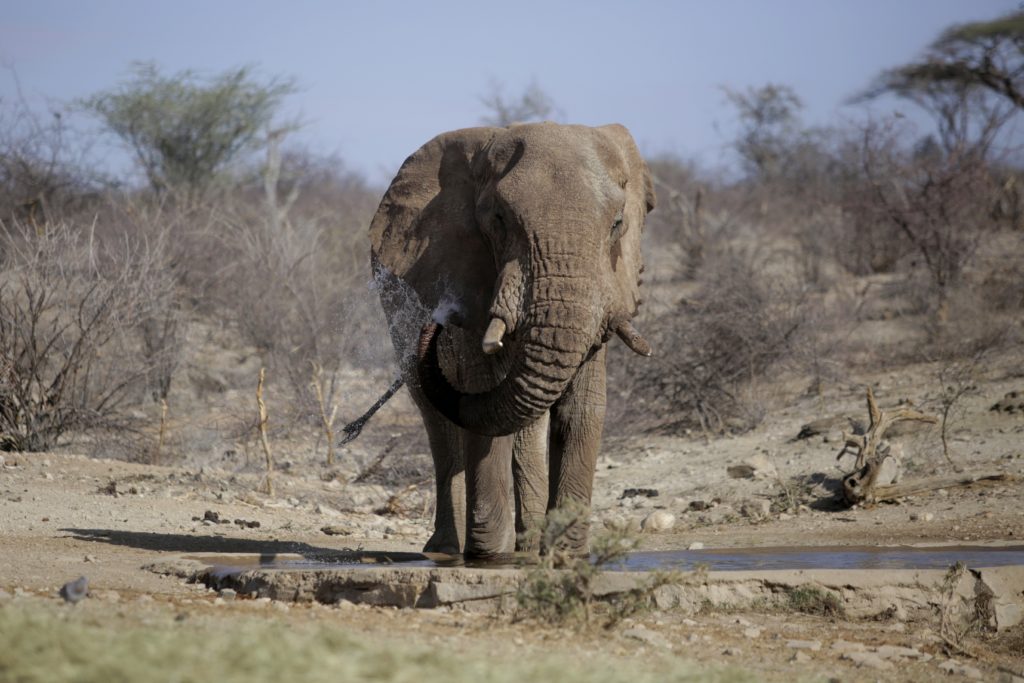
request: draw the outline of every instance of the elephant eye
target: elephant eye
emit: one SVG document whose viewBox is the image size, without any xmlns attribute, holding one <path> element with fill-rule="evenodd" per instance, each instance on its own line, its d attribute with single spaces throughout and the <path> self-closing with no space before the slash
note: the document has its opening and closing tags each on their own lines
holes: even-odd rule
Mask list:
<svg viewBox="0 0 1024 683">
<path fill-rule="evenodd" d="M 619 211 L 615 218 L 611 229 L 611 233 L 613 241 L 618 239 L 622 231 L 623 223 L 623 212 Z"/>
</svg>

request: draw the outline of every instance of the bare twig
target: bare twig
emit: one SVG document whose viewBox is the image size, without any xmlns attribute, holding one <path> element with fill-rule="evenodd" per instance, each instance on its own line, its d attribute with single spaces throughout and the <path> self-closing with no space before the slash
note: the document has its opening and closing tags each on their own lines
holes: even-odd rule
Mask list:
<svg viewBox="0 0 1024 683">
<path fill-rule="evenodd" d="M 161 398 L 161 409 L 157 448 L 156 451 L 154 460 L 158 465 L 162 460 L 162 456 L 165 440 L 168 409 L 168 404 L 166 398 Z"/>
<path fill-rule="evenodd" d="M 258 410 L 258 427 L 261 443 L 266 459 L 266 475 L 260 489 L 269 495 L 273 495 L 272 474 L 273 468 L 271 451 L 267 435 L 268 414 L 263 397 L 263 391 L 265 376 L 265 368 L 261 367 L 256 392 L 256 398 Z"/>
<path fill-rule="evenodd" d="M 984 474 L 967 474 L 934 478 L 874 487 L 872 494 L 871 502 L 879 502 L 885 500 L 892 500 L 908 496 L 940 489 L 968 486 L 981 481 L 1012 482 L 1016 479 L 1013 474 L 1001 473 L 986 473 Z"/>
<path fill-rule="evenodd" d="M 334 463 L 335 450 L 333 425 L 337 414 L 337 404 L 332 405 L 329 416 L 327 412 L 323 387 L 323 367 L 316 362 L 312 362 L 313 374 L 311 385 L 316 397 L 320 416 L 327 444 L 327 465 L 331 467 Z"/>
</svg>

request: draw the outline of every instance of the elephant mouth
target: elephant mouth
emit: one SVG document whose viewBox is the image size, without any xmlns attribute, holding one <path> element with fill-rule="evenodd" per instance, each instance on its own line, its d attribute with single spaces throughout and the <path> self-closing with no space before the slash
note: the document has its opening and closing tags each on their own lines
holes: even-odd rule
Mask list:
<svg viewBox="0 0 1024 683">
<path fill-rule="evenodd" d="M 463 394 L 455 389 L 448 380 L 442 368 L 438 353 L 438 342 L 444 327 L 435 321 L 430 321 L 422 327 L 417 346 L 417 369 L 419 382 L 422 389 L 433 406 L 444 416 L 458 426 L 465 427 L 459 415 L 459 406 Z"/>
</svg>

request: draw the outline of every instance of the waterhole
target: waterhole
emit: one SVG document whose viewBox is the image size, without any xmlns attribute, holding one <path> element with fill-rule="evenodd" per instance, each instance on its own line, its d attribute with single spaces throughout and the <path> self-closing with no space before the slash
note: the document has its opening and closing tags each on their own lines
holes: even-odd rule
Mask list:
<svg viewBox="0 0 1024 683">
<path fill-rule="evenodd" d="M 972 568 L 1024 565 L 1024 546 L 961 546 L 922 547 L 910 546 L 767 547 L 638 552 L 631 553 L 623 560 L 605 567 L 613 571 L 688 570 L 704 566 L 710 571 L 736 571 L 826 569 L 943 569 L 961 563 Z M 292 555 L 234 556 L 196 558 L 214 567 L 214 574 L 230 574 L 249 569 L 292 571 L 326 571 L 364 566 L 433 567 L 467 566 L 475 568 L 504 568 L 530 565 L 536 559 L 525 555 L 512 555 L 491 561 L 468 561 L 452 556 L 429 556 L 416 553 L 355 551 L 301 556 Z"/>
</svg>

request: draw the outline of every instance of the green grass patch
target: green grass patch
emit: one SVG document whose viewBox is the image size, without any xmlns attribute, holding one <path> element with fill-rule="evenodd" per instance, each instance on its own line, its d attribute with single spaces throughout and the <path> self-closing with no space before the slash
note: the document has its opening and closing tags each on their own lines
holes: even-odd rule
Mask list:
<svg viewBox="0 0 1024 683">
<path fill-rule="evenodd" d="M 294 617 L 288 619 L 235 613 L 189 618 L 177 623 L 168 611 L 144 616 L 61 606 L 35 600 L 0 604 L 0 681 L 55 683 L 67 682 L 140 683 L 173 681 L 179 683 L 215 681 L 219 683 L 382 681 L 418 683 L 435 680 L 456 683 L 555 681 L 562 683 L 618 681 L 720 681 L 724 682 L 757 680 L 761 677 L 734 670 L 704 668 L 667 654 L 638 661 L 574 656 L 570 646 L 564 656 L 531 650 L 528 656 L 489 653 L 483 643 L 473 643 L 471 634 L 430 647 L 352 631 L 351 625 L 314 621 L 296 623 Z"/>
<path fill-rule="evenodd" d="M 845 607 L 837 595 L 812 586 L 801 586 L 788 592 L 788 607 L 794 611 L 806 614 L 824 616 L 843 616 L 845 612 Z"/>
</svg>

